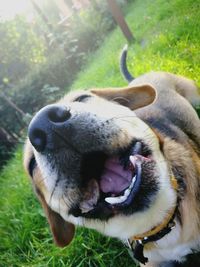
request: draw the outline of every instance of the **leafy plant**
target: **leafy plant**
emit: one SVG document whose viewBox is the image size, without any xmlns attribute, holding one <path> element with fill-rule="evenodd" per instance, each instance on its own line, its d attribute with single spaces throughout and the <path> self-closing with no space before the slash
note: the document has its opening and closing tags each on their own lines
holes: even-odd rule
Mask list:
<svg viewBox="0 0 200 267">
<path fill-rule="evenodd" d="M 20 78 L 24 76 L 32 69 L 34 65 L 37 65 L 45 61 L 45 57 L 44 54 L 46 49 L 43 40 L 38 36 L 34 30 L 34 24 L 28 23 L 24 17 L 20 16 L 16 16 L 14 20 L 2 21 L 0 23 L 0 41 L 1 39 L 0 52 L 1 57 L 0 66 L 0 84 L 5 82 L 7 78 L 7 82 L 14 83 L 20 80 Z"/>
</svg>

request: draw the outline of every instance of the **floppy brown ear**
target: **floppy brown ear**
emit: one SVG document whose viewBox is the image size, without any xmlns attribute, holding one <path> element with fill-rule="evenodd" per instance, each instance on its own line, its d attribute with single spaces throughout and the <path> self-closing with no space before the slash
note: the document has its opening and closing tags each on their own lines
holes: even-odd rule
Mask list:
<svg viewBox="0 0 200 267">
<path fill-rule="evenodd" d="M 39 192 L 38 196 L 46 215 L 54 238 L 55 243 L 60 247 L 64 247 L 68 245 L 72 240 L 74 236 L 75 231 L 75 227 L 73 224 L 66 221 L 57 213 L 52 210 L 47 204 L 42 194 L 40 193 Z"/>
<path fill-rule="evenodd" d="M 92 93 L 108 100 L 116 102 L 120 104 L 128 107 L 133 110 L 136 109 L 146 106 L 152 103 L 156 98 L 156 92 L 154 88 L 152 86 L 148 85 L 142 85 L 140 86 L 135 86 L 123 88 L 115 88 L 99 89 L 95 89 L 91 90 Z"/>
</svg>

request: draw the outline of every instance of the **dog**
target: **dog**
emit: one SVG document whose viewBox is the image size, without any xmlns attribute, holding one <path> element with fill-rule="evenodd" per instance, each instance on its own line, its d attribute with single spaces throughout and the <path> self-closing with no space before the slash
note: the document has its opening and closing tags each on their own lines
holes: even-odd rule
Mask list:
<svg viewBox="0 0 200 267">
<path fill-rule="evenodd" d="M 27 171 L 32 180 L 33 186 L 45 212 L 55 241 L 58 246 L 63 247 L 69 244 L 73 238 L 75 230 L 75 225 L 94 229 L 106 235 L 117 238 L 128 245 L 133 256 L 139 261 L 141 266 L 158 267 L 182 265 L 188 255 L 199 249 L 200 239 L 200 121 L 192 105 L 200 103 L 200 98 L 197 87 L 192 80 L 166 72 L 151 72 L 134 79 L 129 72 L 126 64 L 127 52 L 126 46 L 121 54 L 121 72 L 130 85 L 123 88 L 115 88 L 93 89 L 86 91 L 69 93 L 56 103 L 42 108 L 33 118 L 29 125 L 27 142 L 25 147 L 24 164 Z"/>
</svg>

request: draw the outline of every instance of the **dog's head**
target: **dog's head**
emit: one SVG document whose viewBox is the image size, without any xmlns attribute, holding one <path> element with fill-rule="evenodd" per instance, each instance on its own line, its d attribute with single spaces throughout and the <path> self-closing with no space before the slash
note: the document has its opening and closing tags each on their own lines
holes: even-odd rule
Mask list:
<svg viewBox="0 0 200 267">
<path fill-rule="evenodd" d="M 159 139 L 154 131 L 135 114 L 134 110 L 151 104 L 156 99 L 156 91 L 149 85 L 119 89 L 94 90 L 70 94 L 54 105 L 49 105 L 40 110 L 31 121 L 28 131 L 28 139 L 25 151 L 25 166 L 31 176 L 35 190 L 46 212 L 56 243 L 61 246 L 67 245 L 74 236 L 74 225 L 81 225 L 92 228 L 111 236 L 125 238 L 148 230 L 161 221 L 167 212 L 175 204 L 175 194 L 170 183 L 170 172 L 169 167 L 161 150 Z"/>
</svg>

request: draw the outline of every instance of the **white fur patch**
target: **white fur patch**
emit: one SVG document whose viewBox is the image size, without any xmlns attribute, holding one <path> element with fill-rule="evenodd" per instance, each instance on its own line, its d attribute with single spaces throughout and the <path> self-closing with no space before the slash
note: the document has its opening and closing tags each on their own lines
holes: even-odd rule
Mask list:
<svg viewBox="0 0 200 267">
<path fill-rule="evenodd" d="M 181 226 L 177 223 L 176 222 L 176 227 L 172 229 L 172 231 L 167 235 L 160 240 L 155 243 L 157 247 L 150 250 L 144 250 L 144 254 L 147 258 L 148 256 L 149 261 L 155 262 L 170 261 L 184 261 L 185 256 L 193 252 L 194 249 L 197 249 L 198 245 L 200 241 L 200 236 L 196 237 L 196 240 L 191 241 L 189 242 L 185 242 L 183 243 L 180 239 Z"/>
<path fill-rule="evenodd" d="M 43 155 L 39 153 L 34 149 L 34 154 L 38 165 L 42 175 L 43 179 L 43 181 L 40 181 L 44 183 L 47 191 L 48 192 L 51 194 L 55 186 L 56 182 L 58 178 L 58 175 L 56 171 L 53 171 L 51 165 L 47 160 L 46 156 Z"/>
</svg>

